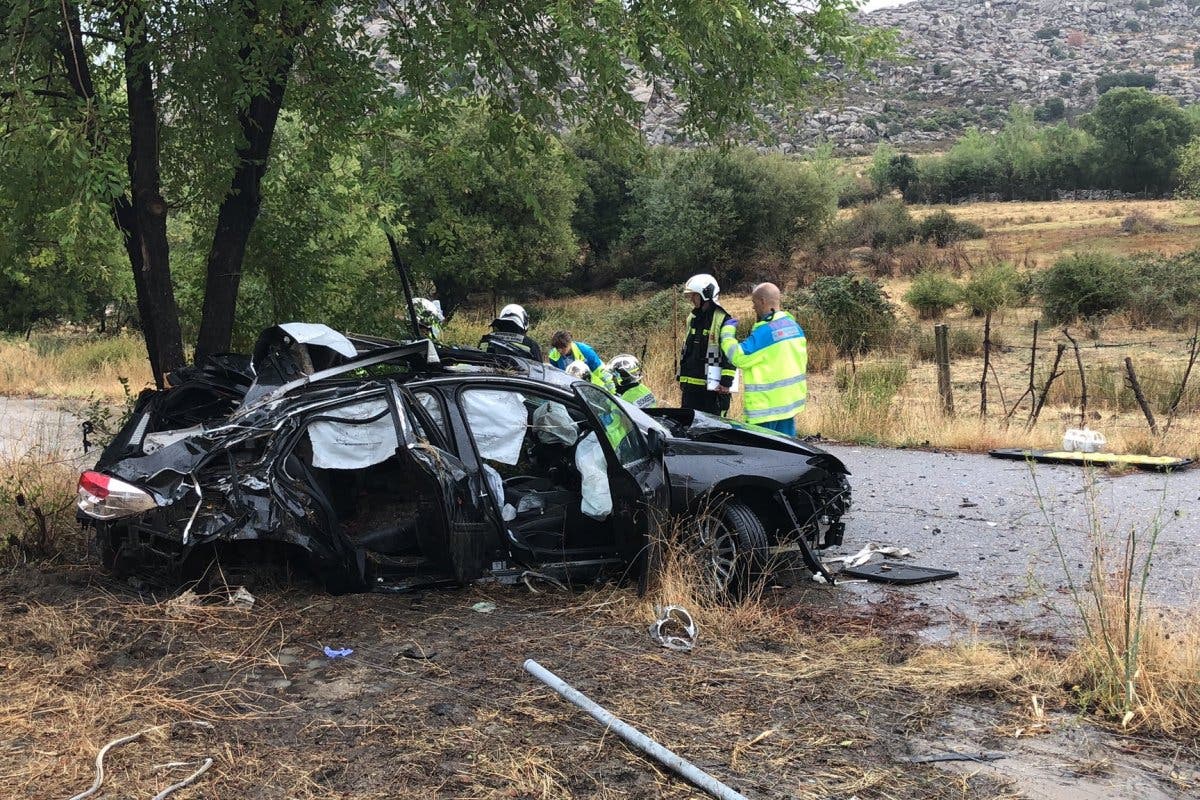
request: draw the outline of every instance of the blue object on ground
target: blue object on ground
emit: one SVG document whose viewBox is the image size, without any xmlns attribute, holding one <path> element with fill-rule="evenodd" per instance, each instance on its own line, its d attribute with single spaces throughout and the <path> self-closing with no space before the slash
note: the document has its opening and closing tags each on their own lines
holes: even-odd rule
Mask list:
<svg viewBox="0 0 1200 800">
<path fill-rule="evenodd" d="M 328 646 L 324 646 L 324 652 L 327 657 L 331 659 L 343 658 L 353 653 L 353 649 L 349 648 L 339 649 L 335 649 Z"/>
</svg>

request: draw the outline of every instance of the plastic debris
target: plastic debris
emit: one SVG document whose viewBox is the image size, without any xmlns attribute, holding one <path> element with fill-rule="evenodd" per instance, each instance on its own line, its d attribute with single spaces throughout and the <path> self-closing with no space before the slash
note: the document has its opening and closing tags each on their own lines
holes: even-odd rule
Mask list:
<svg viewBox="0 0 1200 800">
<path fill-rule="evenodd" d="M 649 626 L 650 637 L 655 642 L 668 649 L 685 652 L 690 651 L 694 648 L 698 635 L 698 628 L 689 612 L 676 604 L 657 609 L 657 620 Z"/>
<path fill-rule="evenodd" d="M 229 597 L 228 604 L 247 610 L 253 607 L 257 599 L 243 586 L 238 586 L 236 590 Z"/>
<path fill-rule="evenodd" d="M 847 567 L 856 567 L 866 563 L 876 554 L 900 557 L 907 557 L 911 555 L 911 551 L 907 548 L 869 543 L 859 551 L 852 555 L 838 556 L 825 560 L 825 564 L 843 563 Z"/>
<path fill-rule="evenodd" d="M 331 659 L 343 658 L 352 654 L 355 651 L 351 648 L 335 649 L 325 645 L 323 649 L 326 656 Z"/>
<path fill-rule="evenodd" d="M 482 601 L 472 605 L 472 610 L 481 613 L 491 613 L 495 611 L 497 607 L 495 603 L 488 601 Z"/>
</svg>

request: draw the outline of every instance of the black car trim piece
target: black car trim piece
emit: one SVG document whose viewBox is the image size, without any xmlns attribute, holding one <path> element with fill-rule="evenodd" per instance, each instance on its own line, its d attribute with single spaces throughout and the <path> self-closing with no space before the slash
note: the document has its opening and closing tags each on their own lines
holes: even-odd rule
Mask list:
<svg viewBox="0 0 1200 800">
<path fill-rule="evenodd" d="M 801 535 L 796 536 L 796 541 L 799 545 L 802 557 L 806 565 L 814 575 L 820 574 L 830 585 L 835 585 L 835 579 L 809 546 L 803 533 L 803 527 L 796 516 L 795 512 L 786 496 L 786 490 L 780 490 L 776 495 L 784 507 L 796 531 Z"/>
</svg>

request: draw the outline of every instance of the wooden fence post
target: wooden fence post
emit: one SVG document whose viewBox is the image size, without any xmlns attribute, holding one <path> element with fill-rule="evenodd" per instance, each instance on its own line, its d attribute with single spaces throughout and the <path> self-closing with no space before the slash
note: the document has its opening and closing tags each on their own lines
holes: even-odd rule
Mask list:
<svg viewBox="0 0 1200 800">
<path fill-rule="evenodd" d="M 985 316 L 983 340 L 983 368 L 980 383 L 980 416 L 985 418 L 987 411 L 987 378 L 990 361 L 990 350 L 991 344 L 990 337 L 992 312 L 988 311 Z"/>
<path fill-rule="evenodd" d="M 950 378 L 950 359 L 948 337 L 948 325 L 942 323 L 934 326 L 935 344 L 935 356 L 938 378 L 938 388 L 941 399 L 943 413 L 952 416 L 954 412 L 952 386 Z"/>
<path fill-rule="evenodd" d="M 1141 387 L 1135 372 L 1131 356 L 1124 359 L 1127 372 L 1128 379 L 1136 399 L 1147 420 L 1152 435 L 1158 436 L 1159 432 L 1155 418 Z"/>
</svg>

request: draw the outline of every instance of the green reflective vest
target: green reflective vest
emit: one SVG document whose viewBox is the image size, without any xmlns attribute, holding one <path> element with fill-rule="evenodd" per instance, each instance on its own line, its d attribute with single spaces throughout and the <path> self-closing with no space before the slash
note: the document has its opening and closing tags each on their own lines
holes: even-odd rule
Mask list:
<svg viewBox="0 0 1200 800">
<path fill-rule="evenodd" d="M 657 402 L 656 398 L 650 389 L 643 384 L 639 383 L 620 394 L 621 399 L 640 408 L 653 408 L 657 406 Z"/>
<path fill-rule="evenodd" d="M 721 331 L 721 346 L 726 358 L 743 372 L 744 409 L 746 421 L 752 423 L 770 422 L 790 418 L 804 409 L 807 398 L 807 346 L 804 332 L 794 318 L 786 312 L 774 312 L 754 325 L 749 336 L 740 343 L 736 340 L 735 325 L 727 322 Z"/>
</svg>

